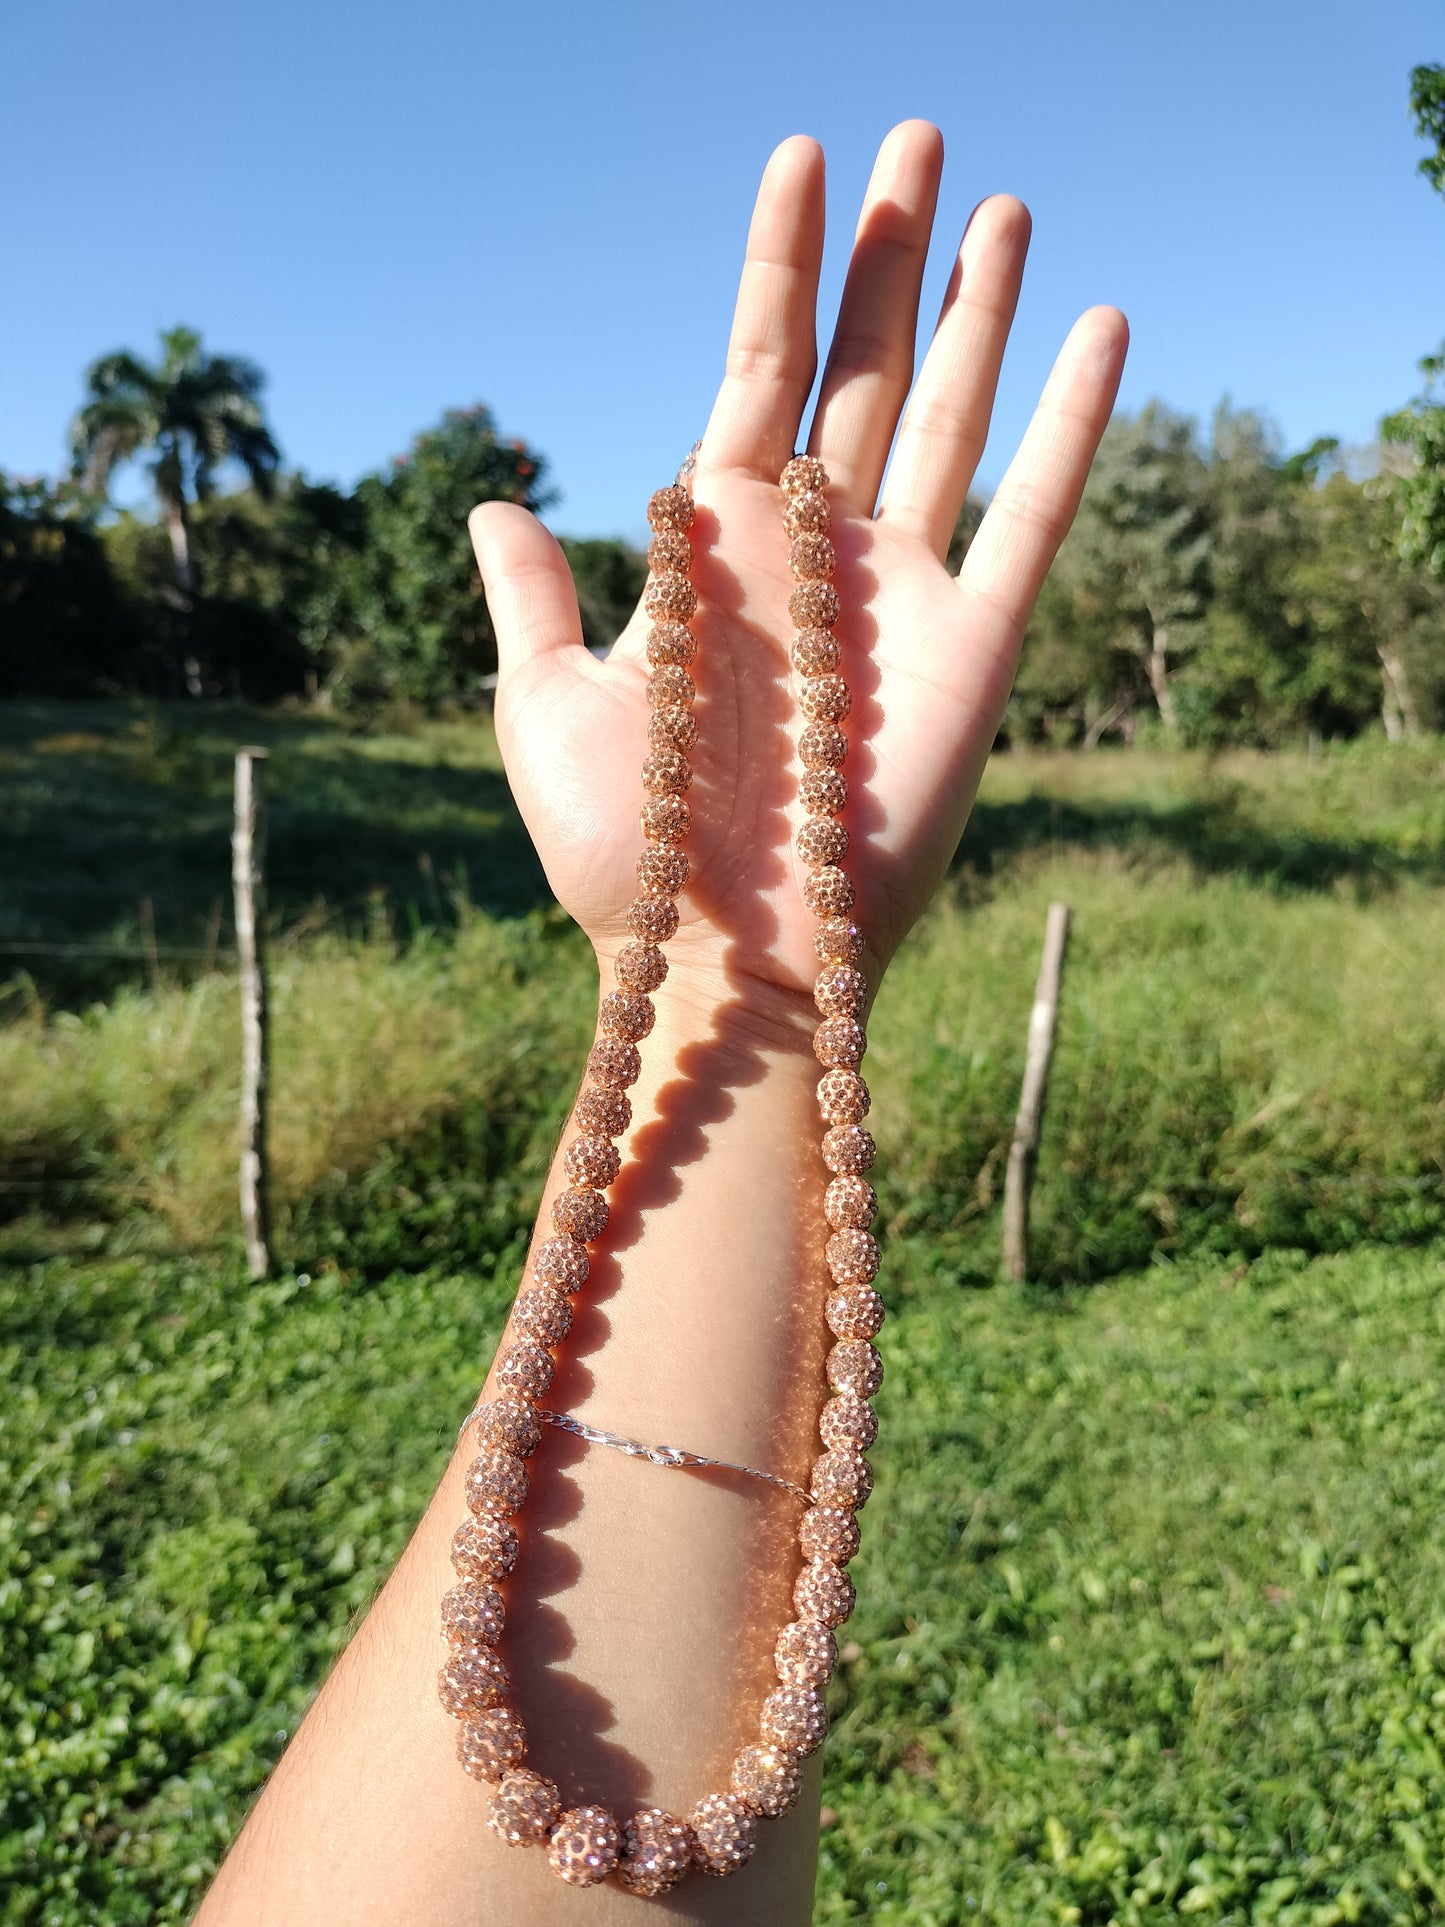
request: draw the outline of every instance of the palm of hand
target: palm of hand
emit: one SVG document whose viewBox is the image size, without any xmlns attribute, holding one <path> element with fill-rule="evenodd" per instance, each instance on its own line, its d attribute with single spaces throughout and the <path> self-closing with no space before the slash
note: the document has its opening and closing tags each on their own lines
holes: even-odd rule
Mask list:
<svg viewBox="0 0 1445 1927">
<path fill-rule="evenodd" d="M 865 209 L 809 447 L 829 466 L 844 675 L 851 689 L 847 862 L 876 977 L 933 891 L 956 846 L 1013 678 L 1019 638 L 1038 587 L 1072 515 L 1115 391 L 1125 343 L 1122 319 L 1107 309 L 1084 316 L 1069 339 L 1031 429 L 955 582 L 942 560 L 981 446 L 1022 266 L 1028 219 L 1015 202 L 986 202 L 971 224 L 938 329 L 904 417 L 920 279 L 941 159 L 935 132 L 910 123 L 884 145 Z M 788 550 L 776 477 L 791 451 L 813 370 L 812 319 L 821 236 L 821 159 L 809 143 L 790 142 L 773 158 L 758 201 L 726 378 L 694 474 L 693 581 L 698 591 L 697 720 L 689 859 L 693 870 L 671 956 L 802 992 L 818 969 L 792 836 L 798 825 L 795 698 L 789 687 Z M 473 533 L 499 636 L 498 732 L 511 783 L 556 895 L 606 957 L 623 944 L 641 838 L 639 768 L 647 747 L 647 618 L 638 611 L 606 663 L 583 650 L 566 564 L 552 539 L 521 511 L 490 505 L 473 516 Z M 872 512 L 895 428 L 899 435 L 880 511 Z"/>
<path fill-rule="evenodd" d="M 789 686 L 787 599 L 792 588 L 778 492 L 745 475 L 703 474 L 697 480 L 698 518 L 694 527 L 699 741 L 692 753 L 690 881 L 674 955 L 696 948 L 746 973 L 805 990 L 816 971 L 813 918 L 799 894 L 804 869 L 791 848 L 797 822 L 796 703 Z M 876 953 L 885 961 L 918 913 L 956 845 L 958 824 L 991 741 L 1009 670 L 975 701 L 932 667 L 967 657 L 966 613 L 954 581 L 924 543 L 846 511 L 835 514 L 844 674 L 850 685 L 851 872 L 859 890 L 858 916 Z M 606 664 L 575 650 L 549 655 L 509 686 L 498 706 L 498 729 L 513 787 L 558 899 L 605 953 L 621 947 L 641 838 L 639 769 L 647 744 L 646 617 L 637 614 Z"/>
</svg>

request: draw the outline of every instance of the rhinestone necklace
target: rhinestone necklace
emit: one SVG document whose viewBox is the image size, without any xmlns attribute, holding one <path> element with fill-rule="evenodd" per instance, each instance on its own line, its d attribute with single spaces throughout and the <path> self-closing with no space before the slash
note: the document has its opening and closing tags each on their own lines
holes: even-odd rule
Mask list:
<svg viewBox="0 0 1445 1927">
<path fill-rule="evenodd" d="M 737 1755 L 727 1790 L 705 1794 L 684 1817 L 648 1805 L 621 1823 L 600 1804 L 563 1808 L 556 1781 L 526 1764 L 527 1732 L 507 1701 L 510 1678 L 498 1651 L 506 1613 L 498 1586 L 514 1569 L 520 1545 L 512 1518 L 527 1497 L 527 1460 L 546 1422 L 663 1465 L 729 1464 L 673 1446 L 646 1446 L 540 1408 L 589 1269 L 588 1246 L 602 1237 L 632 1108 L 626 1092 L 640 1074 L 639 1048 L 656 1019 L 652 996 L 668 974 L 663 948 L 680 923 L 676 899 L 688 881 L 690 751 L 697 738 L 692 674 L 698 597 L 690 578 L 693 498 L 683 478 L 652 496 L 648 508 L 649 720 L 637 894 L 626 915 L 630 938 L 615 960 L 618 988 L 604 997 L 563 1163 L 569 1183 L 552 1205 L 553 1236 L 535 1244 L 494 1373 L 496 1395 L 471 1413 L 480 1449 L 465 1478 L 469 1517 L 454 1534 L 451 1557 L 460 1581 L 443 1599 L 442 1629 L 451 1651 L 438 1679 L 443 1707 L 461 1722 L 458 1753 L 465 1771 L 494 1788 L 488 1824 L 509 1845 L 541 1845 L 561 1880 L 585 1888 L 610 1877 L 642 1897 L 664 1894 L 693 1869 L 717 1876 L 737 1872 L 754 1853 L 760 1818 L 783 1815 L 798 1796 L 802 1759 L 821 1744 L 828 1726 L 822 1690 L 836 1666 L 835 1628 L 850 1616 L 856 1593 L 845 1568 L 860 1544 L 856 1517 L 872 1487 L 865 1453 L 877 1434 L 870 1399 L 880 1386 L 883 1363 L 871 1342 L 881 1326 L 874 1192 L 864 1175 L 874 1159 L 867 1088 L 857 1069 L 864 1052 L 862 934 L 850 917 L 855 891 L 840 865 L 847 852 L 844 722 L 851 698 L 842 676 L 827 473 L 815 457 L 794 457 L 782 472 L 783 516 L 795 585 L 789 604 L 803 728 L 798 738 L 804 823 L 795 844 L 808 871 L 802 895 L 818 919 L 815 1052 L 825 1072 L 818 1086 L 827 1224 L 829 1387 L 817 1427 L 825 1449 L 813 1464 L 808 1495 L 776 1475 L 730 1466 L 807 1498 L 797 1537 L 803 1562 L 792 1592 L 796 1618 L 780 1632 L 774 1655 L 779 1685 L 762 1702 L 759 1740 Z"/>
</svg>

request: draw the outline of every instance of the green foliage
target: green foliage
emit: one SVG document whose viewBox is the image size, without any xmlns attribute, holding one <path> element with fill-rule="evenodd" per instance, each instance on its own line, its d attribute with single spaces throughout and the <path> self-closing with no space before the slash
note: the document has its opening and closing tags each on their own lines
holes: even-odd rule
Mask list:
<svg viewBox="0 0 1445 1927">
<path fill-rule="evenodd" d="M 1400 557 L 1407 563 L 1422 563 L 1436 578 L 1445 579 L 1445 403 L 1439 398 L 1438 381 L 1445 369 L 1445 350 L 1420 363 L 1429 384 L 1424 394 L 1386 419 L 1383 426 L 1386 439 L 1411 451 L 1411 468 L 1395 482 L 1398 514 L 1397 546 Z"/>
<path fill-rule="evenodd" d="M 1418 164 L 1420 172 L 1437 192 L 1445 194 L 1445 65 L 1420 65 L 1412 70 L 1410 86 L 1410 107 L 1417 134 L 1433 148 Z"/>
<path fill-rule="evenodd" d="M 186 514 L 190 504 L 213 495 L 217 470 L 229 462 L 242 467 L 254 487 L 264 493 L 280 461 L 279 450 L 264 417 L 261 398 L 266 378 L 255 364 L 239 358 L 204 354 L 200 334 L 180 326 L 162 334 L 160 362 L 150 363 L 126 350 L 102 356 L 86 372 L 87 399 L 71 428 L 74 474 L 88 492 L 104 498 L 116 467 L 144 451 L 153 454 L 151 471 L 158 502 L 169 526 L 182 593 L 189 594 L 192 585 L 186 546 Z"/>
<path fill-rule="evenodd" d="M 1209 585 L 1212 539 L 1202 502 L 1203 470 L 1192 423 L 1152 401 L 1135 417 L 1116 415 L 1105 432 L 1061 569 L 1096 634 L 1098 647 L 1114 660 L 1134 661 L 1167 729 L 1177 727 L 1170 682 L 1171 665 L 1196 642 L 1196 627 Z"/>
<path fill-rule="evenodd" d="M 95 526 L 93 506 L 73 485 L 10 477 L 0 470 L 0 696 L 10 700 L 22 693 L 65 695 L 86 692 L 106 682 L 120 668 L 131 642 L 128 617 Z"/>
<path fill-rule="evenodd" d="M 641 599 L 647 576 L 646 557 L 617 540 L 596 538 L 583 540 L 562 537 L 561 541 L 576 587 L 584 642 L 594 650 L 606 650 L 616 641 Z"/>
<path fill-rule="evenodd" d="M 1422 1927 L 1445 1907 L 1444 1245 L 1445 1035 L 1436 987 L 1445 836 L 1439 741 L 1298 755 L 1010 754 L 992 759 L 955 884 L 900 959 L 872 1025 L 888 1305 L 878 1470 L 827 1755 L 817 1921 L 1073 1923 Z M 593 1014 L 586 946 L 544 909 L 509 918 L 467 908 L 467 889 L 517 909 L 542 895 L 482 717 L 384 737 L 217 706 L 52 706 L 0 716 L 7 901 L 46 927 L 45 870 L 94 880 L 68 903 L 78 941 L 122 933 L 144 879 L 169 891 L 163 933 L 199 926 L 224 877 L 229 748 L 258 736 L 273 748 L 275 1147 L 284 1246 L 301 1268 L 254 1288 L 233 1258 L 234 983 L 162 960 L 162 982 L 66 1011 L 17 979 L 0 1039 L 0 1646 L 0 1920 L 80 1927 L 183 1920 L 427 1498 L 500 1324 Z M 1065 894 L 1076 909 L 1036 1198 L 1036 1255 L 1053 1291 L 968 1290 L 994 1277 L 997 1204 L 1046 901 Z"/>
<path fill-rule="evenodd" d="M 1445 579 L 1445 406 L 1438 391 L 1438 380 L 1445 371 L 1444 348 L 1419 364 L 1428 382 L 1425 393 L 1386 420 L 1383 431 L 1387 439 L 1411 451 L 1412 469 L 1398 480 L 1396 492 L 1399 523 L 1396 539 L 1399 554 L 1406 562 L 1423 564 L 1438 578 Z M 1421 160 L 1418 168 L 1435 190 L 1445 194 L 1445 66 L 1421 64 L 1411 73 L 1410 106 L 1416 131 L 1432 148 Z"/>
<path fill-rule="evenodd" d="M 1416 1240 L 1445 1224 L 1445 1033 L 1436 988 L 1445 834 L 1438 742 L 1294 756 L 1010 755 L 993 759 L 962 850 L 959 879 L 900 959 L 872 1029 L 893 1235 L 920 1238 L 940 1269 L 988 1279 L 997 1263 L 997 1209 L 1046 901 L 1067 896 L 1077 916 L 1035 1208 L 1036 1271 L 1060 1283 L 1106 1276 L 1161 1254 Z M 150 889 L 160 944 L 228 945 L 228 929 L 206 924 L 225 896 L 231 746 L 269 741 L 275 950 L 273 1135 L 284 1250 L 309 1263 L 329 1251 L 373 1273 L 423 1248 L 435 1262 L 470 1263 L 479 1232 L 463 1170 L 489 1161 L 507 1112 L 543 1101 L 497 1097 L 492 1066 L 524 1038 L 531 1081 L 560 1103 L 587 1013 L 585 948 L 558 922 L 501 780 L 491 728 L 483 719 L 371 739 L 310 718 L 287 722 L 180 707 L 156 728 L 87 708 L 85 735 L 52 733 L 64 710 L 6 723 L 14 828 L 0 855 L 14 881 L 0 938 L 54 935 L 134 946 L 130 960 L 24 957 L 0 1051 L 7 1110 L 0 1151 L 15 1208 L 44 1197 L 54 1233 L 197 1250 L 233 1233 L 234 990 L 202 960 L 160 958 L 164 989 L 150 994 L 137 902 Z M 525 939 L 474 902 L 536 917 Z M 137 988 L 90 1008 L 96 990 L 123 980 Z M 36 979 L 73 1017 L 28 993 Z"/>
<path fill-rule="evenodd" d="M 1310 735 L 1354 737 L 1379 716 L 1391 740 L 1423 734 L 1445 717 L 1445 654 L 1437 643 L 1445 603 L 1427 569 L 1399 555 L 1392 482 L 1378 475 L 1360 481 L 1343 472 L 1330 437 L 1286 458 L 1268 421 L 1221 403 L 1204 447 L 1190 425 L 1152 405 L 1136 422 L 1122 416 L 1106 436 L 1099 467 L 1032 619 L 1009 723 L 1023 739 L 1094 743 L 1110 732 L 1132 737 L 1149 705 L 1189 743 L 1281 745 Z"/>
<path fill-rule="evenodd" d="M 540 865 L 517 819 L 488 720 L 362 732 L 324 710 L 266 711 L 221 703 L 0 704 L 0 943 L 60 944 L 68 954 L 22 957 L 44 1001 L 80 1008 L 124 985 L 148 984 L 141 905 L 147 899 L 167 981 L 185 981 L 231 948 L 230 837 L 234 751 L 251 742 L 268 747 L 269 900 L 282 930 L 410 939 L 422 930 L 453 931 L 470 899 L 510 917 L 550 903 Z"/>
<path fill-rule="evenodd" d="M 1445 1254 L 1362 1252 L 1310 1265 L 1284 1251 L 1253 1266 L 1158 1269 L 1056 1302 L 946 1288 L 903 1249 L 890 1259 L 879 1477 L 856 1570 L 861 1600 L 832 1702 L 824 1797 L 840 1818 L 823 1838 L 817 1918 L 942 1926 L 1116 1919 L 1142 1927 L 1193 1914 L 1218 1922 L 1426 1924 L 1445 1902 L 1445 1640 L 1441 1601 Z M 0 1360 L 10 1393 L 0 1414 L 0 1592 L 4 1919 L 76 1927 L 184 1919 L 350 1628 L 398 1554 L 442 1466 L 521 1262 L 515 1243 L 464 1273 L 393 1274 L 369 1288 L 334 1270 L 252 1288 L 225 1266 L 127 1261 L 39 1264 L 0 1275 Z"/>
<path fill-rule="evenodd" d="M 1312 1265 L 1288 1250 L 1246 1266 L 1158 1270 L 1058 1303 L 946 1290 L 897 1257 L 887 1289 L 898 1316 L 885 1330 L 878 1488 L 866 1514 L 850 1659 L 834 1686 L 824 1794 L 839 1820 L 823 1837 L 817 1919 L 948 1927 L 963 1923 L 1111 1922 L 1140 1927 L 1191 1916 L 1222 1923 L 1427 1923 L 1445 1906 L 1445 1559 L 1440 1498 L 1445 1434 L 1435 1389 L 1445 1361 L 1445 1251 L 1406 1256 L 1369 1251 Z"/>
<path fill-rule="evenodd" d="M 536 511 L 553 499 L 545 484 L 545 461 L 522 443 L 500 441 L 487 408 L 448 410 L 437 427 L 418 436 L 406 456 L 396 458 L 390 475 L 369 475 L 358 487 L 357 498 L 365 518 L 365 535 L 351 580 L 351 618 L 338 637 L 331 685 L 339 702 L 367 705 L 394 698 L 423 703 L 478 696 L 483 678 L 496 669 L 495 639 L 467 533 L 467 513 L 480 501 L 508 501 Z"/>
</svg>

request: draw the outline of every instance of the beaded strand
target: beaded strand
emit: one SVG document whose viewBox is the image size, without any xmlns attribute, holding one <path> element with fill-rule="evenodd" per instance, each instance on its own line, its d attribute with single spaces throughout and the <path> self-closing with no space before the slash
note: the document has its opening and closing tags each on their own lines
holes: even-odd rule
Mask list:
<svg viewBox="0 0 1445 1927">
<path fill-rule="evenodd" d="M 588 1804 L 563 1811 L 557 1783 L 526 1765 L 526 1728 L 506 1702 L 510 1681 L 498 1652 L 506 1611 L 497 1586 L 513 1571 L 520 1545 L 511 1517 L 526 1500 L 528 1458 L 542 1436 L 538 1411 L 590 1266 L 587 1248 L 606 1231 L 608 1189 L 621 1168 L 616 1143 L 632 1122 L 627 1090 L 641 1074 L 638 1045 L 654 1027 L 653 993 L 668 974 L 663 947 L 679 926 L 676 899 L 686 883 L 693 716 L 696 592 L 690 580 L 693 499 L 681 482 L 655 493 L 648 505 L 649 721 L 638 894 L 626 914 L 630 938 L 615 961 L 618 988 L 605 997 L 563 1164 L 570 1184 L 552 1205 L 553 1236 L 535 1244 L 496 1370 L 497 1395 L 475 1413 L 481 1450 L 466 1474 L 467 1519 L 453 1537 L 452 1560 L 460 1581 L 443 1600 L 442 1629 L 451 1651 L 438 1679 L 441 1704 L 461 1722 L 458 1752 L 467 1773 L 495 1787 L 488 1825 L 508 1845 L 545 1845 L 553 1870 L 568 1884 L 586 1888 L 612 1875 L 629 1891 L 649 1898 L 669 1891 L 692 1869 L 723 1876 L 747 1864 L 756 1844 L 758 1818 L 781 1816 L 798 1797 L 802 1759 L 822 1743 L 828 1723 L 822 1692 L 837 1662 L 833 1629 L 851 1614 L 855 1589 L 845 1569 L 860 1544 L 856 1517 L 873 1484 L 865 1454 L 877 1431 L 869 1400 L 881 1383 L 882 1361 L 870 1342 L 881 1325 L 877 1243 L 868 1231 L 877 1203 L 863 1175 L 873 1160 L 873 1141 L 861 1124 L 871 1100 L 857 1069 L 864 1050 L 861 933 L 849 917 L 855 893 L 840 865 L 849 844 L 844 826 L 847 686 L 841 678 L 826 472 L 815 458 L 791 460 L 781 478 L 792 571 L 793 666 L 800 676 L 802 799 L 809 820 L 796 838 L 807 905 L 818 915 L 815 1051 L 825 1071 L 817 1090 L 825 1131 L 827 1246 L 830 1395 L 818 1422 L 822 1443 L 798 1537 L 803 1563 L 792 1594 L 797 1618 L 780 1633 L 774 1654 L 779 1686 L 763 1701 L 759 1740 L 733 1762 L 728 1790 L 705 1795 L 685 1818 L 645 1806 L 621 1826 L 604 1807 Z"/>
</svg>

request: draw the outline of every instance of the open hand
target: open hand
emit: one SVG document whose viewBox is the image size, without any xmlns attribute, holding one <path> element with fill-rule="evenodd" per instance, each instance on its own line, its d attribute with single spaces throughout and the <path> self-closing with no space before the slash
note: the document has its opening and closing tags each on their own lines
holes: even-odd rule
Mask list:
<svg viewBox="0 0 1445 1927">
<path fill-rule="evenodd" d="M 1021 637 L 1038 590 L 1074 514 L 1122 372 L 1128 327 L 1116 309 L 1088 310 L 1068 335 L 1029 427 L 955 580 L 943 560 L 982 449 L 1027 250 L 1031 219 L 1021 203 L 1001 195 L 982 202 L 968 225 L 930 348 L 913 382 L 919 294 L 943 159 L 938 130 L 909 121 L 884 140 L 869 184 L 807 445 L 830 472 L 844 675 L 851 688 L 847 861 L 875 980 L 938 884 L 958 843 L 1015 674 Z M 800 725 L 790 684 L 789 572 L 777 477 L 794 449 L 816 370 L 816 299 L 824 229 L 824 156 L 815 142 L 798 136 L 776 150 L 763 176 L 752 221 L 725 372 L 693 474 L 698 700 L 688 884 L 672 966 L 794 993 L 807 990 L 817 969 L 792 836 L 801 821 L 792 745 Z M 475 510 L 470 526 L 499 642 L 498 733 L 511 784 L 556 895 L 607 959 L 622 945 L 641 837 L 639 768 L 646 751 L 646 617 L 638 611 L 606 662 L 585 650 L 567 561 L 549 532 L 522 508 L 492 503 Z"/>
</svg>

